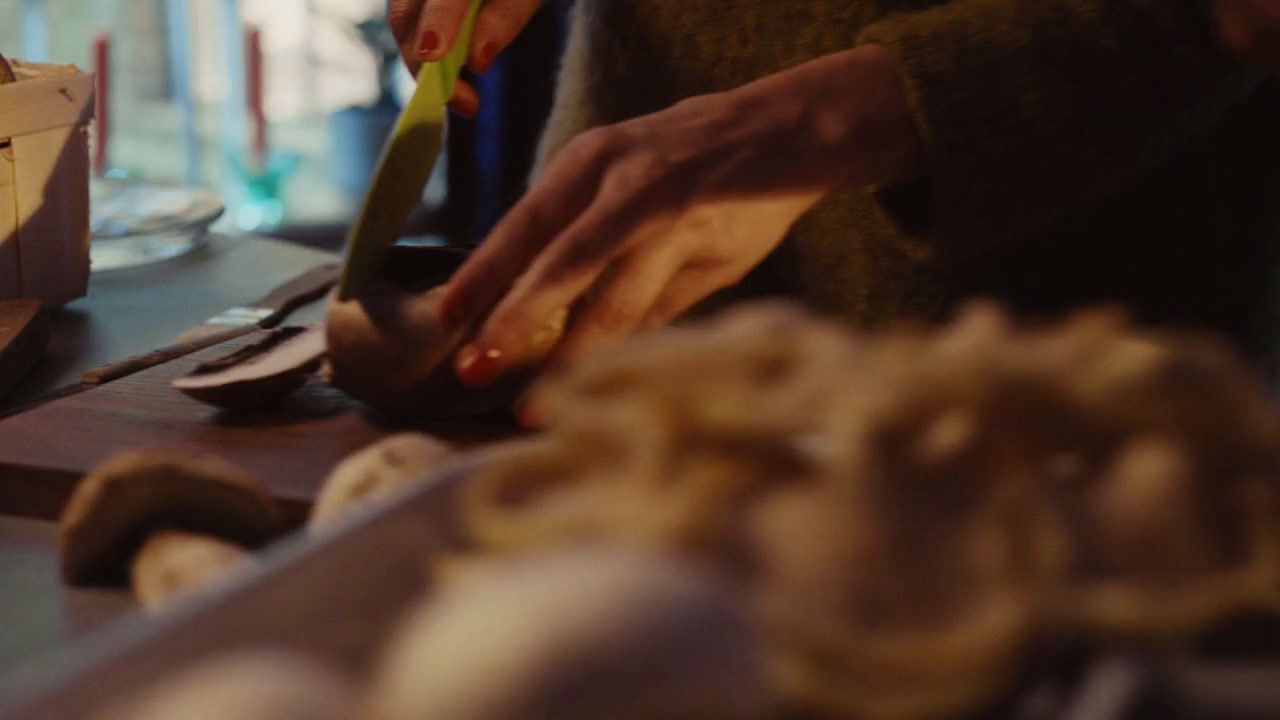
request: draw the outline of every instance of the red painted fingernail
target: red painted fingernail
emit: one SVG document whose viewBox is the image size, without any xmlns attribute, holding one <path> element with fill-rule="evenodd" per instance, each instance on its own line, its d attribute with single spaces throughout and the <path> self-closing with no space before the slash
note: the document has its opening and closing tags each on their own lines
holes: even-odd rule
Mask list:
<svg viewBox="0 0 1280 720">
<path fill-rule="evenodd" d="M 490 42 L 483 45 L 479 52 L 479 66 L 476 70 L 477 73 L 482 74 L 487 73 L 490 69 L 495 61 L 498 53 L 498 48 L 495 42 Z"/>
<path fill-rule="evenodd" d="M 482 388 L 491 385 L 497 378 L 501 371 L 502 353 L 495 349 L 485 349 L 475 345 L 466 345 L 458 353 L 455 366 L 457 375 L 463 383 L 474 388 Z"/>
<path fill-rule="evenodd" d="M 420 58 L 424 60 L 429 60 L 434 53 L 440 48 L 440 38 L 439 34 L 433 31 L 425 31 L 420 38 L 418 51 Z"/>
</svg>

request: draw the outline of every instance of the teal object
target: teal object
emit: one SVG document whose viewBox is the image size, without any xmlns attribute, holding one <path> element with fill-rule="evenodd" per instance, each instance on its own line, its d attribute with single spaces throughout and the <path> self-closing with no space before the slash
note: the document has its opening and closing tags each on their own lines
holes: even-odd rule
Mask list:
<svg viewBox="0 0 1280 720">
<path fill-rule="evenodd" d="M 282 222 L 285 210 L 284 197 L 285 184 L 297 169 L 300 159 L 297 154 L 289 152 L 271 152 L 263 168 L 252 166 L 240 153 L 230 153 L 227 162 L 233 178 L 231 217 L 237 228 L 246 232 L 271 230 L 277 228 Z"/>
<path fill-rule="evenodd" d="M 406 220 L 420 199 L 442 147 L 447 102 L 452 99 L 458 77 L 469 53 L 477 15 L 482 3 L 478 0 L 472 3 L 454 48 L 441 62 L 424 64 L 418 75 L 416 90 L 403 111 L 383 151 L 360 212 L 348 236 L 346 260 L 337 291 L 338 300 L 348 300 L 374 277 L 389 248 L 395 243 Z"/>
</svg>

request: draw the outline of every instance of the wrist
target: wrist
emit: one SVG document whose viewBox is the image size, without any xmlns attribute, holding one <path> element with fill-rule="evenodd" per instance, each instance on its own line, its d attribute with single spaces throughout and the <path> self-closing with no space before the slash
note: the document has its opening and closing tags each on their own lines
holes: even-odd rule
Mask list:
<svg viewBox="0 0 1280 720">
<path fill-rule="evenodd" d="M 911 112 L 896 60 L 883 46 L 872 44 L 825 56 L 766 79 L 772 86 L 761 89 L 775 94 L 794 108 L 792 132 L 807 149 L 806 154 L 813 162 L 830 166 L 829 172 L 838 183 L 861 186 L 894 182 L 912 178 L 920 173 L 924 163 L 923 143 Z"/>
</svg>

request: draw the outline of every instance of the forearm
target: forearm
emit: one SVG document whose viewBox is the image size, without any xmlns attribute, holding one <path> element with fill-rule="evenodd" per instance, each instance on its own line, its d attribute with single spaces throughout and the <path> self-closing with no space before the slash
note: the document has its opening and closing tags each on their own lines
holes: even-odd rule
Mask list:
<svg viewBox="0 0 1280 720">
<path fill-rule="evenodd" d="M 872 44 L 829 55 L 762 79 L 735 91 L 749 112 L 778 112 L 787 131 L 797 136 L 795 161 L 807 164 L 836 184 L 859 186 L 892 182 L 912 177 L 920 171 L 924 148 L 910 111 L 895 58 L 879 45 Z"/>
</svg>

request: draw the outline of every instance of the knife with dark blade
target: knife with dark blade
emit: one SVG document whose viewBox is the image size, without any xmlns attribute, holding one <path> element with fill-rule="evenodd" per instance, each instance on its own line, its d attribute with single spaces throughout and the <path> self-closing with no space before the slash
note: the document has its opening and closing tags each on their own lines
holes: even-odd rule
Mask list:
<svg viewBox="0 0 1280 720">
<path fill-rule="evenodd" d="M 283 283 L 258 300 L 225 311 L 189 331 L 175 344 L 96 368 L 83 374 L 80 381 L 54 389 L 13 407 L 0 407 L 0 419 L 19 414 L 49 402 L 81 393 L 141 371 L 248 334 L 280 325 L 295 311 L 324 297 L 335 285 L 341 268 L 338 263 L 325 263 Z"/>
<path fill-rule="evenodd" d="M 458 76 L 468 56 L 477 15 L 483 2 L 476 0 L 471 5 L 453 50 L 439 62 L 424 64 L 418 74 L 416 90 L 401 114 L 383 151 L 360 212 L 348 235 L 345 265 L 337 288 L 337 299 L 346 300 L 357 294 L 377 272 L 389 249 L 397 240 L 407 218 L 420 200 L 443 144 L 447 103 L 452 99 Z"/>
<path fill-rule="evenodd" d="M 84 385 L 99 385 L 256 331 L 275 327 L 297 309 L 323 297 L 335 285 L 339 272 L 338 263 L 326 263 L 279 286 L 257 301 L 227 310 L 182 335 L 178 343 L 92 370 L 81 376 Z"/>
</svg>

